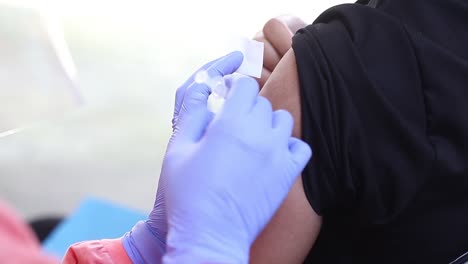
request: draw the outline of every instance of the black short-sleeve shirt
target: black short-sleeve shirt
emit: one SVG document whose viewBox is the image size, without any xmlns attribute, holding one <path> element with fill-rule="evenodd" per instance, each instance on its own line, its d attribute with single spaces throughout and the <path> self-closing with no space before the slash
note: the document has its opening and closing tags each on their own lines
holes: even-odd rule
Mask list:
<svg viewBox="0 0 468 264">
<path fill-rule="evenodd" d="M 297 32 L 293 40 L 301 91 L 302 137 L 313 147 L 313 157 L 303 173 L 304 189 L 313 209 L 324 219 L 320 235 L 306 262 L 315 263 L 447 263 L 468 251 L 468 2 L 461 0 L 378 0 L 363 4 L 346 4 L 329 9 L 312 24 Z"/>
</svg>

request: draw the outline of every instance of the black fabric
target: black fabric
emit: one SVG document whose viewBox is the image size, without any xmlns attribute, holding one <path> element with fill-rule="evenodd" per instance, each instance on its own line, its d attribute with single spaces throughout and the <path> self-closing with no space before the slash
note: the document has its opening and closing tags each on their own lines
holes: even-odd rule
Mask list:
<svg viewBox="0 0 468 264">
<path fill-rule="evenodd" d="M 63 217 L 48 217 L 46 218 L 41 218 L 35 219 L 30 222 L 30 226 L 33 230 L 38 239 L 41 243 L 45 241 L 45 240 L 60 223 L 63 219 Z"/>
<path fill-rule="evenodd" d="M 301 89 L 302 136 L 312 147 L 314 154 L 303 174 L 304 189 L 313 209 L 323 217 L 323 225 L 317 241 L 305 263 L 449 263 L 468 250 L 468 2 L 461 0 L 372 0 L 362 4 L 350 4 L 338 6 L 326 11 L 313 24 L 299 31 L 292 40 L 296 58 Z"/>
</svg>

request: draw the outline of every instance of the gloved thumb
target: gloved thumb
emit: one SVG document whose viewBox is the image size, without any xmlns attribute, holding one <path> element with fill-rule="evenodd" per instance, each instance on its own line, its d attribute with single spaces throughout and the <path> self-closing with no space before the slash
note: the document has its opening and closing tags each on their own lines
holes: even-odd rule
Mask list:
<svg viewBox="0 0 468 264">
<path fill-rule="evenodd" d="M 205 71 L 211 67 L 213 65 L 224 58 L 225 57 L 221 57 L 204 65 L 194 74 L 182 85 L 177 89 L 176 94 L 175 103 L 174 114 L 173 118 L 176 120 L 177 119 L 182 105 L 186 90 L 187 90 L 194 81 L 196 74 L 201 71 Z"/>
<path fill-rule="evenodd" d="M 208 98 L 210 94 L 210 88 L 206 84 L 194 83 L 189 87 L 188 87 L 183 99 L 179 115 L 183 115 L 185 113 L 189 113 L 199 108 L 207 108 L 207 104 Z"/>
<path fill-rule="evenodd" d="M 192 142 L 194 143 L 200 140 L 200 139 L 204 134 L 207 127 L 213 118 L 213 113 L 210 112 L 206 106 L 206 101 L 199 101 L 200 105 L 189 110 L 191 111 L 185 111 L 180 115 L 174 130 L 172 139 L 171 139 L 174 143 L 180 140 Z"/>
<path fill-rule="evenodd" d="M 300 173 L 304 168 L 310 159 L 312 155 L 312 151 L 309 145 L 303 141 L 299 139 L 292 137 L 291 137 L 288 142 L 289 150 L 293 164 L 297 166 L 296 168 L 298 169 L 297 173 Z"/>
</svg>

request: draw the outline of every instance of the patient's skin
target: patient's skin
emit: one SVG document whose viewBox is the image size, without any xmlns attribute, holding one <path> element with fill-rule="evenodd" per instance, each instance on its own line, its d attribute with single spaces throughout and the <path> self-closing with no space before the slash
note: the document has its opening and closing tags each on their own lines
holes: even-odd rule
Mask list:
<svg viewBox="0 0 468 264">
<path fill-rule="evenodd" d="M 307 254 L 312 247 L 319 233 L 322 221 L 322 218 L 315 213 L 306 198 L 303 188 L 301 177 L 298 177 L 288 196 L 271 221 L 252 246 L 250 254 L 251 259 L 250 263 L 282 263 L 302 263 Z M 265 75 L 258 81 L 264 84 L 260 94 L 264 96 L 270 100 L 275 110 L 280 109 L 288 110 L 293 116 L 295 121 L 293 136 L 301 138 L 301 120 L 299 86 L 295 57 L 292 48 L 290 50 L 292 33 L 289 37 L 289 40 L 284 41 L 286 34 L 281 38 L 278 32 L 284 31 L 284 22 L 278 21 L 271 22 L 271 19 L 264 28 L 264 32 L 276 32 L 277 39 L 283 40 L 281 43 L 289 46 L 284 56 L 278 64 L 274 64 L 278 56 L 282 56 L 281 51 L 285 47 L 275 49 L 276 53 L 269 53 L 271 58 L 267 58 L 268 53 L 265 53 L 264 68 Z M 274 70 L 271 74 L 267 71 Z"/>
<path fill-rule="evenodd" d="M 261 78 L 257 80 L 262 88 L 281 59 L 290 48 L 292 44 L 292 37 L 296 31 L 305 26 L 307 24 L 298 17 L 290 16 L 281 16 L 269 20 L 264 26 L 262 31 L 258 32 L 254 38 L 255 40 L 263 42 L 265 44 L 264 59 L 264 63 Z"/>
</svg>

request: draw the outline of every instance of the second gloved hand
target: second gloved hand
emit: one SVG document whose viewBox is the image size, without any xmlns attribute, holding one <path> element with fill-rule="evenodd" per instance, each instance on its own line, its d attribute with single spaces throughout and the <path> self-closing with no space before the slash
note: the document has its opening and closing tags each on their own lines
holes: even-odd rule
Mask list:
<svg viewBox="0 0 468 264">
<path fill-rule="evenodd" d="M 200 105 L 179 115 L 178 131 L 174 136 L 166 154 L 161 177 L 165 179 L 166 205 L 169 229 L 167 240 L 167 252 L 164 258 L 164 263 L 248 263 L 249 249 L 252 243 L 271 218 L 286 196 L 296 178 L 300 173 L 311 156 L 311 151 L 308 145 L 301 141 L 291 137 L 293 122 L 291 115 L 285 111 L 273 111 L 268 99 L 258 96 L 258 85 L 254 79 L 232 75 L 225 78 L 231 90 L 221 112 L 214 117 L 206 108 L 207 95 L 194 103 Z M 191 89 L 198 90 L 207 89 L 203 84 L 194 84 Z"/>
<path fill-rule="evenodd" d="M 137 223 L 130 232 L 125 235 L 122 240 L 125 249 L 133 263 L 162 263 L 162 257 L 166 250 L 167 223 L 165 197 L 166 190 L 164 183 L 167 177 L 171 177 L 171 175 L 161 175 L 160 178 L 154 206 L 147 220 Z M 179 132 L 179 116 L 189 113 L 199 111 L 200 108 L 206 109 L 206 99 L 210 92 L 207 86 L 194 85 L 194 74 L 181 86 L 177 89 L 175 102 L 174 115 L 172 121 L 173 133 L 168 148 L 170 149 L 171 144 L 176 139 Z M 235 52 L 211 62 L 198 69 L 206 71 L 211 75 L 218 74 L 229 74 L 235 71 L 239 67 L 242 62 L 242 53 Z"/>
</svg>

